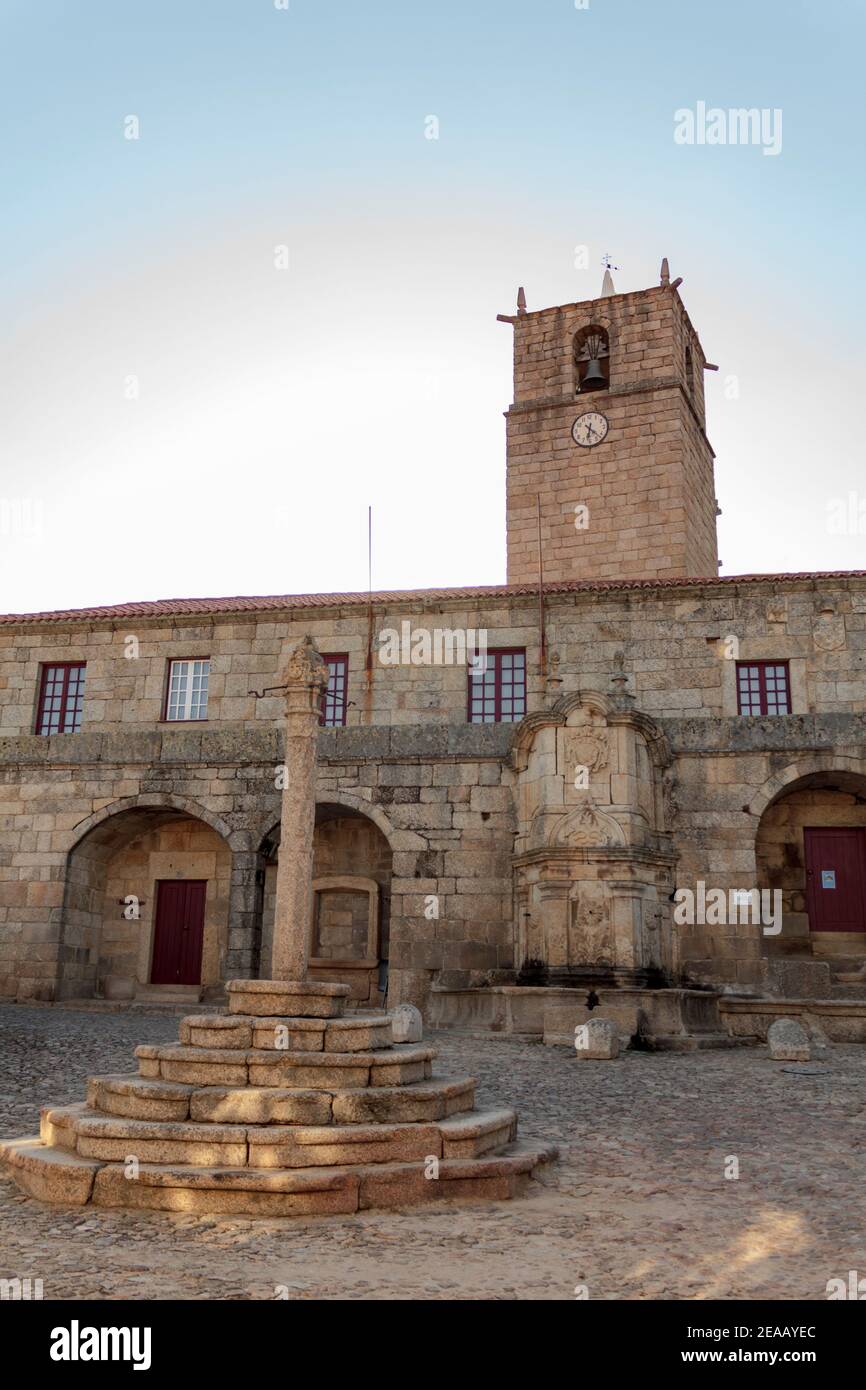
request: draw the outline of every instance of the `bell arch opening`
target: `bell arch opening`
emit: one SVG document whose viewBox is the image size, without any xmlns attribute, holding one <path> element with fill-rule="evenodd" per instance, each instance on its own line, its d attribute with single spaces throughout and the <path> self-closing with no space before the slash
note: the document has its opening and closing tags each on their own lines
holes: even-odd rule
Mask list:
<svg viewBox="0 0 866 1390">
<path fill-rule="evenodd" d="M 608 388 L 610 379 L 610 344 L 608 331 L 602 325 L 590 324 L 582 328 L 575 334 L 573 342 L 573 353 L 575 380 L 575 394 L 581 394 Z"/>
</svg>

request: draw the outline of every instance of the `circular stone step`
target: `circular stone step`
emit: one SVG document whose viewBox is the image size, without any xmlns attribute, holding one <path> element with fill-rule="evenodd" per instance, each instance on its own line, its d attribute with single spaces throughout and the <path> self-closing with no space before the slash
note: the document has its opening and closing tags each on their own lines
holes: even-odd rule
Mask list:
<svg viewBox="0 0 866 1390">
<path fill-rule="evenodd" d="M 400 1045 L 369 1052 L 268 1052 L 250 1049 L 208 1049 L 178 1045 L 142 1045 L 135 1049 L 141 1077 L 197 1085 L 243 1086 L 247 1085 L 296 1089 L 329 1090 L 355 1089 L 370 1086 L 398 1086 L 427 1079 L 431 1074 L 435 1048 L 415 1045 Z"/>
<path fill-rule="evenodd" d="M 298 1126 L 268 1126 L 247 1128 L 249 1167 L 284 1168 L 401 1162 L 418 1159 L 475 1157 L 494 1152 L 508 1145 L 516 1136 L 517 1118 L 513 1109 L 467 1115 L 437 1123 L 381 1123 L 364 1125 Z"/>
<path fill-rule="evenodd" d="M 44 1110 L 40 1137 L 47 1145 L 75 1152 L 88 1159 L 156 1164 L 182 1163 L 196 1166 L 286 1168 L 329 1167 L 435 1158 L 476 1157 L 504 1148 L 515 1137 L 517 1118 L 514 1110 L 475 1112 L 437 1122 L 400 1122 L 342 1125 L 227 1124 L 215 1122 L 145 1120 L 101 1114 L 81 1104 Z"/>
<path fill-rule="evenodd" d="M 211 1049 L 241 1049 L 252 1048 L 266 1050 L 349 1052 L 389 1047 L 393 1042 L 391 1021 L 386 1015 L 342 1018 L 264 1017 L 239 1015 L 213 1016 L 188 1016 L 181 1021 L 179 1033 L 181 1044 Z"/>
<path fill-rule="evenodd" d="M 419 1123 L 443 1119 L 473 1110 L 475 1083 L 473 1078 L 433 1079 L 399 1087 L 371 1087 L 353 1090 L 321 1090 L 244 1086 L 197 1086 L 145 1078 L 134 1073 L 91 1077 L 87 1089 L 87 1108 L 106 1115 L 145 1120 L 191 1120 L 198 1123 L 324 1125 L 328 1124 Z"/>
<path fill-rule="evenodd" d="M 419 1083 L 393 1087 L 369 1087 L 364 1089 L 332 1093 L 331 1112 L 334 1123 L 351 1124 L 378 1123 L 394 1121 L 421 1122 L 446 1118 L 454 1114 L 473 1110 L 476 1081 L 472 1078 L 442 1079 L 434 1078 Z"/>
<path fill-rule="evenodd" d="M 134 1157 L 139 1163 L 158 1164 L 176 1163 L 217 1167 L 245 1167 L 249 1158 L 246 1127 L 184 1122 L 146 1121 L 100 1115 L 92 1112 L 85 1112 L 75 1117 L 73 1124 L 76 1135 L 76 1150 L 82 1157 L 127 1163 Z"/>
<path fill-rule="evenodd" d="M 290 1123 L 324 1125 L 331 1123 L 332 1096 L 327 1092 L 294 1089 L 264 1088 L 246 1086 L 241 1088 L 209 1087 L 193 1091 L 190 1101 L 190 1118 L 195 1122 L 242 1123 L 261 1125 Z"/>
<path fill-rule="evenodd" d="M 91 1109 L 115 1116 L 146 1120 L 183 1120 L 188 1118 L 193 1087 L 184 1084 L 142 1079 L 135 1074 L 98 1076 L 89 1078 L 87 1090 L 87 1103 Z"/>
<path fill-rule="evenodd" d="M 294 1017 L 327 1018 L 340 1017 L 345 1001 L 350 995 L 349 985 L 334 983 L 272 981 L 268 980 L 235 980 L 227 983 L 228 1009 L 231 1015 L 240 1014 L 271 1017 L 275 1015 Z"/>
<path fill-rule="evenodd" d="M 397 1086 L 430 1078 L 435 1050 L 428 1047 L 407 1046 L 366 1053 L 345 1053 L 296 1054 L 276 1052 L 265 1060 L 260 1053 L 249 1053 L 248 1077 L 250 1084 L 266 1086 L 298 1086 L 319 1089 L 354 1089 L 372 1086 Z"/>
<path fill-rule="evenodd" d="M 553 1160 L 556 1149 L 534 1143 L 511 1145 L 507 1152 L 492 1157 L 441 1159 L 433 1170 L 425 1159 L 337 1168 L 272 1169 L 264 1168 L 229 1169 L 176 1165 L 154 1166 L 142 1165 L 134 1182 L 126 1178 L 121 1164 L 105 1164 L 91 1177 L 93 1205 L 157 1210 L 266 1216 L 286 1216 L 352 1212 L 374 1208 L 406 1206 L 436 1200 L 504 1200 L 520 1194 L 537 1165 Z"/>
</svg>

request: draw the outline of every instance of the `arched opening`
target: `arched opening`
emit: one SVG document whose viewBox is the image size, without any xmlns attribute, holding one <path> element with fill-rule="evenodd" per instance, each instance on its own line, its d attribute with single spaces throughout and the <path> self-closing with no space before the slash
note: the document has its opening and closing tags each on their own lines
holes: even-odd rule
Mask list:
<svg viewBox="0 0 866 1390">
<path fill-rule="evenodd" d="M 608 332 L 604 327 L 597 325 L 586 325 L 575 334 L 574 345 L 575 395 L 596 390 L 604 390 L 608 388 L 610 375 L 609 367 L 610 349 Z"/>
<path fill-rule="evenodd" d="M 313 920 L 308 924 L 311 978 L 350 984 L 352 999 L 360 1003 L 382 1004 L 386 1000 L 390 929 L 392 852 L 384 831 L 360 810 L 338 803 L 318 803 L 316 808 L 313 873 Z M 262 916 L 262 974 L 268 975 L 272 943 L 280 828 L 279 823 L 265 836 L 262 846 L 265 868 Z"/>
<path fill-rule="evenodd" d="M 209 990 L 220 992 L 227 950 L 231 852 L 223 836 L 207 822 L 173 805 L 132 805 L 98 820 L 76 841 L 67 858 L 62 927 L 60 997 L 101 997 L 124 999 L 171 992 L 181 998 L 200 997 Z"/>
<path fill-rule="evenodd" d="M 690 396 L 694 396 L 695 382 L 692 350 L 690 346 L 686 344 L 685 351 L 685 376 L 687 389 Z"/>
<path fill-rule="evenodd" d="M 764 936 L 768 956 L 829 958 L 835 961 L 866 956 L 866 776 L 850 771 L 820 770 L 804 775 L 782 788 L 762 813 L 756 837 L 756 858 L 759 886 L 782 892 L 782 930 L 777 936 Z"/>
</svg>

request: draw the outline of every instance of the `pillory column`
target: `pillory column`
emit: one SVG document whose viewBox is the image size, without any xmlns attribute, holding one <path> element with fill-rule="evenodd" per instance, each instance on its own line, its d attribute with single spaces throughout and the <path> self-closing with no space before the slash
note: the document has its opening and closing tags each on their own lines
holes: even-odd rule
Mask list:
<svg viewBox="0 0 866 1390">
<path fill-rule="evenodd" d="M 283 675 L 286 697 L 285 761 L 287 774 L 282 796 L 280 845 L 278 859 L 271 973 L 273 980 L 302 982 L 307 976 L 308 948 L 313 904 L 312 883 L 315 806 L 316 746 L 321 695 L 328 682 L 328 670 L 310 637 L 306 636 L 291 653 Z"/>
</svg>

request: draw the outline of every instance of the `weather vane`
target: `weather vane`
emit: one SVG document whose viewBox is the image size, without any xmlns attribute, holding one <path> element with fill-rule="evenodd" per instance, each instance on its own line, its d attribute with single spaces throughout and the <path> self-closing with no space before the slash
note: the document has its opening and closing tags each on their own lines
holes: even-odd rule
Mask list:
<svg viewBox="0 0 866 1390">
<path fill-rule="evenodd" d="M 608 271 L 621 269 L 618 265 L 613 265 L 610 253 L 606 253 L 602 259 L 603 268 Z"/>
</svg>

